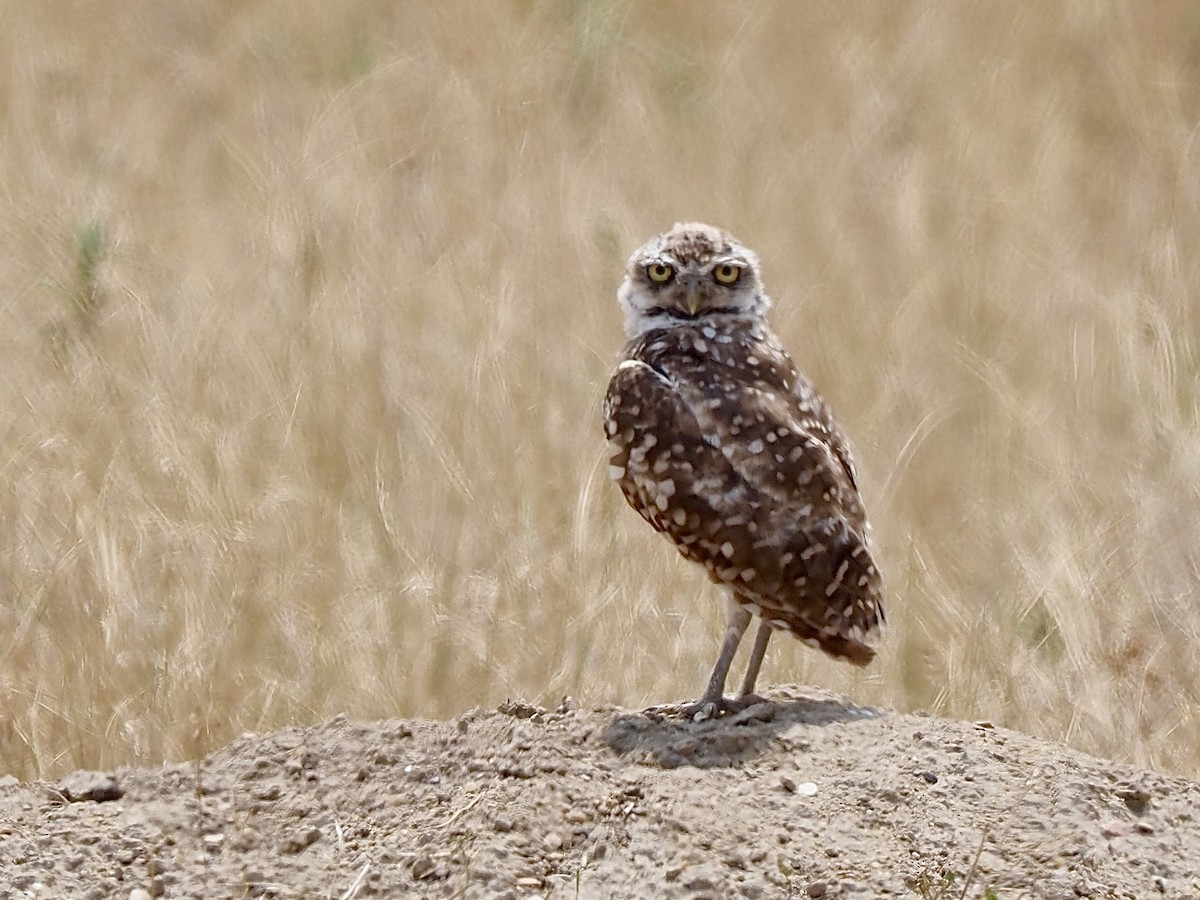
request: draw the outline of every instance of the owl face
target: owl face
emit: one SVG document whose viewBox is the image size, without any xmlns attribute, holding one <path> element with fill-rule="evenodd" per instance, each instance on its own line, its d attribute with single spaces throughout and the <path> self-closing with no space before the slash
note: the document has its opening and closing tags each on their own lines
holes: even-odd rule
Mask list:
<svg viewBox="0 0 1200 900">
<path fill-rule="evenodd" d="M 652 329 L 726 322 L 733 319 L 757 319 L 764 315 L 770 302 L 763 292 L 758 269 L 758 257 L 725 231 L 699 223 L 681 223 L 652 239 L 630 257 L 625 279 L 617 293 L 624 313 L 627 336 L 632 338 Z"/>
</svg>

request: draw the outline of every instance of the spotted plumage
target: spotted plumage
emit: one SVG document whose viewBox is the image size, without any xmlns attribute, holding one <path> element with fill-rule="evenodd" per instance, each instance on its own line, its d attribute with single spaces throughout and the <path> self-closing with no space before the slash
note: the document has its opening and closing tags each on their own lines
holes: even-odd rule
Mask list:
<svg viewBox="0 0 1200 900">
<path fill-rule="evenodd" d="M 609 385 L 604 407 L 610 473 L 633 508 L 655 529 L 670 539 L 684 557 L 702 565 L 712 580 L 727 589 L 729 621 L 719 657 L 707 689 L 694 711 L 709 714 L 739 705 L 723 698 L 728 667 L 752 615 L 762 622 L 742 688 L 743 695 L 751 695 L 771 629 L 781 629 L 835 657 L 865 666 L 876 655 L 872 646 L 883 622 L 880 578 L 868 547 L 867 525 L 849 447 L 823 399 L 794 364 L 764 319 L 770 303 L 761 286 L 757 257 L 726 233 L 701 224 L 680 224 L 635 252 L 619 292 L 629 341 Z"/>
</svg>

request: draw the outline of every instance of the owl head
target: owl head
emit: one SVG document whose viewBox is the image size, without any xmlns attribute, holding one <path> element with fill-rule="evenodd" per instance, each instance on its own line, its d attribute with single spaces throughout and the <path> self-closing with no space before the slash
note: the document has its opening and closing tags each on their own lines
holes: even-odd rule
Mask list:
<svg viewBox="0 0 1200 900">
<path fill-rule="evenodd" d="M 727 324 L 733 320 L 758 320 L 764 316 L 771 302 L 763 292 L 757 256 L 725 231 L 700 223 L 678 223 L 666 232 L 651 239 L 631 256 L 618 296 L 624 313 L 626 333 L 631 339 L 652 329 L 678 327 L 682 325 Z"/>
</svg>

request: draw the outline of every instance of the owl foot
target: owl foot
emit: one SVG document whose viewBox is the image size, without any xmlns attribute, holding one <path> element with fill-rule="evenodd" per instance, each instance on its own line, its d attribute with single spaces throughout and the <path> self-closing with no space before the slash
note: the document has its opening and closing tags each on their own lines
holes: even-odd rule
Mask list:
<svg viewBox="0 0 1200 900">
<path fill-rule="evenodd" d="M 743 708 L 739 701 L 728 697 L 722 696 L 714 700 L 702 698 L 695 703 L 682 707 L 681 716 L 686 720 L 698 723 L 719 718 L 723 715 L 727 715 L 739 712 Z"/>
<path fill-rule="evenodd" d="M 755 694 L 748 694 L 737 697 L 720 695 L 714 698 L 704 697 L 694 703 L 686 704 L 670 704 L 652 707 L 644 710 L 644 714 L 653 719 L 670 718 L 699 723 L 742 712 L 750 707 L 766 702 L 765 698 Z"/>
<path fill-rule="evenodd" d="M 715 699 L 702 698 L 693 704 L 684 706 L 680 713 L 683 718 L 697 723 L 743 712 L 751 707 L 768 702 L 765 698 L 751 692 L 737 697 L 721 696 Z"/>
</svg>

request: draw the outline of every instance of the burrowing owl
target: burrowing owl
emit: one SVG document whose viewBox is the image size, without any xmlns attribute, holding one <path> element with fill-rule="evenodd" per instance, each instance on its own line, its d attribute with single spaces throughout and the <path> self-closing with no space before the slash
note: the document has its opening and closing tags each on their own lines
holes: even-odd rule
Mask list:
<svg viewBox="0 0 1200 900">
<path fill-rule="evenodd" d="M 605 428 L 610 446 L 609 472 L 633 508 L 726 591 L 728 626 L 703 698 L 687 709 L 689 715 L 709 716 L 745 706 L 751 696 L 772 629 L 782 629 L 834 657 L 865 666 L 876 655 L 872 646 L 884 621 L 880 578 L 867 542 L 868 529 L 849 448 L 826 403 L 792 361 L 764 318 L 771 302 L 762 289 L 757 256 L 726 233 L 707 224 L 677 224 L 633 253 L 619 295 L 629 342 L 611 380 L 604 405 Z M 728 669 L 753 614 L 761 620 L 738 701 L 723 697 Z"/>
</svg>

